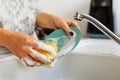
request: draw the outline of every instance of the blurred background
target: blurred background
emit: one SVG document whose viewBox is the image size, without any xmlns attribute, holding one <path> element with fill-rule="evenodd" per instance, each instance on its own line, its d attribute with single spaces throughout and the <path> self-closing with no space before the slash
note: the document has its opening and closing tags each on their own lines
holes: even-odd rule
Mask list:
<svg viewBox="0 0 120 80">
<path fill-rule="evenodd" d="M 120 6 L 116 3 L 120 3 L 120 1 L 118 0 L 69 0 L 71 1 L 67 0 L 52 0 L 52 2 L 49 1 L 51 0 L 41 0 L 42 6 L 44 11 L 55 15 L 70 19 L 74 20 L 74 16 L 76 12 L 89 14 L 90 15 L 97 19 L 98 20 L 106 26 L 112 31 L 118 35 L 120 35 L 120 30 L 119 23 L 120 25 L 119 21 L 120 15 L 119 16 L 120 12 L 119 8 Z M 87 22 L 83 20 L 84 21 L 78 22 L 78 23 L 81 29 L 83 36 L 83 38 L 89 37 L 92 38 L 107 38 L 104 34 L 92 25 Z M 49 31 L 51 30 L 44 30 L 46 34 L 47 31 L 49 35 Z M 38 34 L 41 36 L 41 33 Z"/>
</svg>

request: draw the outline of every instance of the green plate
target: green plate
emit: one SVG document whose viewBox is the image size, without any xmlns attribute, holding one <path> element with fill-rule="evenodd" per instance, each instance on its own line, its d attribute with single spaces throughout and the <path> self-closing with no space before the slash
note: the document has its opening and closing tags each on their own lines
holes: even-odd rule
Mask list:
<svg viewBox="0 0 120 80">
<path fill-rule="evenodd" d="M 71 52 L 69 51 L 71 51 L 78 45 L 82 35 L 81 36 L 81 32 L 78 28 L 71 26 L 69 27 L 73 30 L 74 34 L 73 36 L 68 36 L 65 32 L 65 31 L 61 29 L 53 31 L 52 33 L 45 38 L 44 42 L 53 42 L 57 43 L 58 51 L 58 55 L 63 55 L 69 53 Z"/>
</svg>

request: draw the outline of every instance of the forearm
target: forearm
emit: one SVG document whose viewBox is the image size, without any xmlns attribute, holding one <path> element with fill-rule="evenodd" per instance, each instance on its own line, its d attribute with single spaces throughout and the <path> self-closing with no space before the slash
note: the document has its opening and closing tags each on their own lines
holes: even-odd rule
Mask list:
<svg viewBox="0 0 120 80">
<path fill-rule="evenodd" d="M 43 28 L 49 28 L 49 26 L 51 23 L 52 25 L 51 20 L 53 16 L 53 15 L 45 13 L 42 13 L 36 17 L 36 25 Z"/>
<path fill-rule="evenodd" d="M 0 46 L 5 46 L 5 45 L 9 39 L 9 35 L 10 36 L 12 32 L 11 31 L 0 28 Z"/>
</svg>

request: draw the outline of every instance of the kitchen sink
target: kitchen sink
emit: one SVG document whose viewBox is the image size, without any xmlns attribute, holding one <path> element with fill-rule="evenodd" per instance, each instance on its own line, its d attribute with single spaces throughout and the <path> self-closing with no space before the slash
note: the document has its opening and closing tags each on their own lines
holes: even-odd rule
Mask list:
<svg viewBox="0 0 120 80">
<path fill-rule="evenodd" d="M 49 68 L 44 66 L 34 67 L 33 68 L 27 67 L 20 63 L 20 61 L 14 56 L 10 56 L 0 60 L 0 80 L 120 80 L 120 59 L 119 57 L 111 56 L 103 56 L 84 54 L 80 54 L 76 52 L 76 53 L 73 52 L 63 57 L 57 61 L 53 67 Z"/>
</svg>

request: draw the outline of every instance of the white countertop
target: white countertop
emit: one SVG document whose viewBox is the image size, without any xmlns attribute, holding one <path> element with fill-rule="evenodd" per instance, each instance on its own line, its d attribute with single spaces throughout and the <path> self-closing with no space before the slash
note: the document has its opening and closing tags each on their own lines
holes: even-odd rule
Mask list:
<svg viewBox="0 0 120 80">
<path fill-rule="evenodd" d="M 79 44 L 76 48 L 77 49 L 74 49 L 73 53 L 87 54 L 96 55 L 107 55 L 120 56 L 120 45 L 113 41 L 114 40 L 106 39 L 93 39 L 87 38 L 89 39 L 82 39 Z"/>
<path fill-rule="evenodd" d="M 109 55 L 112 56 L 110 55 L 115 56 L 120 56 L 120 45 L 119 45 L 115 42 L 113 40 L 107 39 L 95 39 L 85 38 L 87 39 L 82 39 L 78 45 L 71 53 L 80 54 L 96 55 L 100 56 L 98 55 L 100 55 L 104 56 L 102 55 L 107 56 Z M 1 55 L 0 58 L 0 63 L 6 61 L 11 61 L 9 60 L 15 61 L 13 60 L 17 59 L 14 55 L 8 54 L 6 55 Z"/>
</svg>

